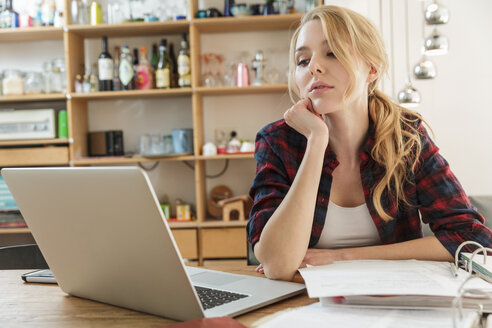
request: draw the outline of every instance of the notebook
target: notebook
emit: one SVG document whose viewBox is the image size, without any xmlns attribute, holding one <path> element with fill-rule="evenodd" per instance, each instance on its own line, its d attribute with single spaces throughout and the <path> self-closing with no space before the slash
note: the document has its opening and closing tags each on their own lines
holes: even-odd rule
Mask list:
<svg viewBox="0 0 492 328">
<path fill-rule="evenodd" d="M 481 254 L 477 254 L 473 255 L 472 253 L 460 253 L 460 257 L 464 262 L 465 268 L 471 260 L 472 264 L 471 270 L 478 275 L 483 279 L 488 281 L 488 282 L 492 283 L 492 255 L 485 256 Z"/>
<path fill-rule="evenodd" d="M 227 273 L 185 266 L 147 175 L 144 171 L 136 167 L 102 167 L 64 168 L 6 168 L 1 172 L 41 251 L 62 290 L 71 295 L 183 321 L 206 317 L 235 316 L 303 292 L 306 287 L 302 284 L 269 280 L 265 278 Z"/>
<path fill-rule="evenodd" d="M 399 261 L 377 260 L 359 260 L 357 261 L 340 261 L 328 265 L 305 268 L 299 270 L 304 279 L 310 297 L 319 297 L 322 303 L 335 306 L 358 305 L 393 308 L 406 308 L 423 309 L 431 307 L 443 307 L 450 308 L 460 289 L 470 275 L 460 268 L 456 278 L 451 269 L 450 263 L 444 262 L 409 260 Z M 482 304 L 485 312 L 492 312 L 492 299 L 482 297 L 478 298 L 464 295 L 462 301 L 462 307 L 476 309 L 478 304 Z M 466 283 L 467 288 L 479 290 L 492 293 L 492 285 L 481 279 L 475 279 Z"/>
</svg>

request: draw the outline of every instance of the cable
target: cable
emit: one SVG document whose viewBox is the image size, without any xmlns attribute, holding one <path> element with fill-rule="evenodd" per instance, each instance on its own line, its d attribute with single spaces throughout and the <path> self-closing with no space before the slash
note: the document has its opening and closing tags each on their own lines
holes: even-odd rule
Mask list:
<svg viewBox="0 0 492 328">
<path fill-rule="evenodd" d="M 217 178 L 223 175 L 227 171 L 229 163 L 229 159 L 227 159 L 226 158 L 224 167 L 218 174 L 212 175 L 206 175 L 206 178 L 212 179 Z M 187 166 L 193 170 L 195 170 L 195 167 L 189 163 L 185 161 L 181 162 L 183 163 Z"/>
<path fill-rule="evenodd" d="M 153 170 L 159 165 L 160 161 L 156 161 L 152 166 L 148 168 L 144 166 L 142 162 L 138 162 L 138 166 L 144 170 L 145 171 L 149 172 Z"/>
</svg>

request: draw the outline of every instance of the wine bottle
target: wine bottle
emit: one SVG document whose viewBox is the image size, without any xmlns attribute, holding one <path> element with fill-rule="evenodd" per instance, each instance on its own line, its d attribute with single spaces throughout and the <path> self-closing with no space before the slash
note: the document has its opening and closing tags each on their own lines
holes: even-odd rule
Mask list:
<svg viewBox="0 0 492 328">
<path fill-rule="evenodd" d="M 174 88 L 178 87 L 178 71 L 177 62 L 174 50 L 174 46 L 171 42 L 168 47 L 170 66 L 170 88 Z"/>
<path fill-rule="evenodd" d="M 112 57 L 108 51 L 108 46 L 107 37 L 103 35 L 102 40 L 102 51 L 99 57 L 98 61 L 99 83 L 99 91 L 113 91 L 113 77 L 114 63 Z"/>
<path fill-rule="evenodd" d="M 151 66 L 154 71 L 158 68 L 157 67 L 159 60 L 158 48 L 156 43 L 153 43 L 152 46 L 152 52 L 151 63 L 150 61 Z"/>
<path fill-rule="evenodd" d="M 122 48 L 120 60 L 119 70 L 119 74 L 121 85 L 121 90 L 132 90 L 133 86 L 134 72 L 132 64 L 132 58 L 129 47 L 125 45 Z"/>
<path fill-rule="evenodd" d="M 170 63 L 167 52 L 167 40 L 162 38 L 159 49 L 160 56 L 158 65 L 156 73 L 156 88 L 161 89 L 170 89 Z"/>
<path fill-rule="evenodd" d="M 187 35 L 183 33 L 181 43 L 181 47 L 179 51 L 178 60 L 177 67 L 178 65 L 178 72 L 179 76 L 178 81 L 178 86 L 182 88 L 187 87 L 191 87 L 191 68 L 190 61 L 189 48 L 187 40 Z"/>
<path fill-rule="evenodd" d="M 120 53 L 120 48 L 119 46 L 115 46 L 114 57 L 114 61 L 113 80 L 113 91 L 117 91 L 121 90 L 121 84 L 119 75 Z"/>
</svg>

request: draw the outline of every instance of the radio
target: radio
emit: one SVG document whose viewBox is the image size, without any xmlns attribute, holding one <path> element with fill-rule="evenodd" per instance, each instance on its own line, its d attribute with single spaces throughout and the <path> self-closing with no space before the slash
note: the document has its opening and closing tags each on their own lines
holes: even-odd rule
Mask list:
<svg viewBox="0 0 492 328">
<path fill-rule="evenodd" d="M 33 139 L 47 139 L 56 137 L 55 120 L 55 109 L 36 109 L 34 110 L 0 110 L 0 140 Z"/>
</svg>

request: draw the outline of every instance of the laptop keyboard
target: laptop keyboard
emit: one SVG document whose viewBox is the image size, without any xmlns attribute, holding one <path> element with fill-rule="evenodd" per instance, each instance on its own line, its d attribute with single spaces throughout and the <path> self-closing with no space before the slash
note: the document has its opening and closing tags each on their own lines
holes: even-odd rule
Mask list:
<svg viewBox="0 0 492 328">
<path fill-rule="evenodd" d="M 205 310 L 221 305 L 238 300 L 243 298 L 248 297 L 248 295 L 229 292 L 221 290 L 213 289 L 202 287 L 194 286 L 197 293 L 204 309 Z"/>
</svg>

